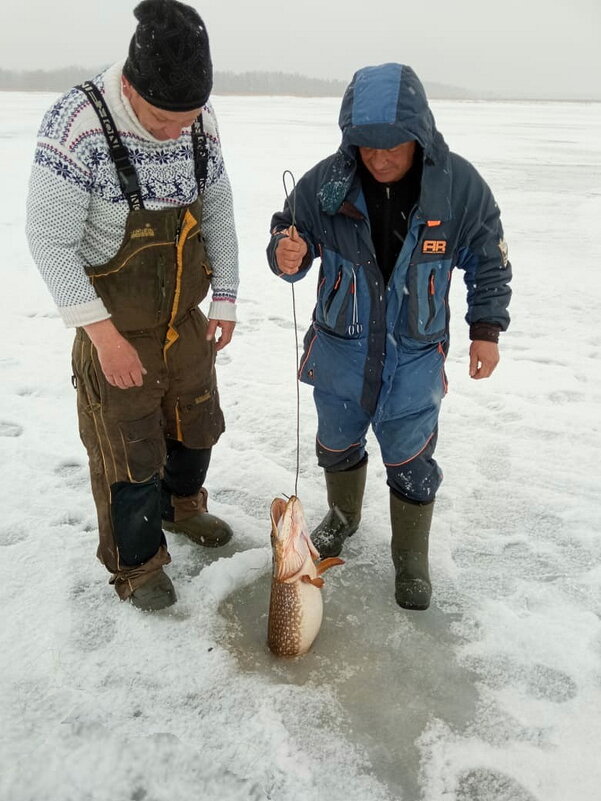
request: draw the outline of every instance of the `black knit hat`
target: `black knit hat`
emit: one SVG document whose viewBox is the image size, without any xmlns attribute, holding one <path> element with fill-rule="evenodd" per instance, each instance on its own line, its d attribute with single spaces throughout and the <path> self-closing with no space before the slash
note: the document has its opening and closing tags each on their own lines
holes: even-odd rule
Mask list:
<svg viewBox="0 0 601 801">
<path fill-rule="evenodd" d="M 195 9 L 176 0 L 143 0 L 133 11 L 139 23 L 130 44 L 129 54 L 123 68 L 123 75 L 147 102 L 158 108 L 174 111 L 187 111 L 202 107 L 207 101 L 211 91 L 213 78 L 208 36 L 203 21 Z"/>
</svg>

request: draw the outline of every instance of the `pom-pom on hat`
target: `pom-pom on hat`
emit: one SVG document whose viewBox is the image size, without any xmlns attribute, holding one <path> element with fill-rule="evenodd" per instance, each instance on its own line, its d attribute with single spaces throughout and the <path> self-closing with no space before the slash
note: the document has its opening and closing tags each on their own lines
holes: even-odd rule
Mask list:
<svg viewBox="0 0 601 801">
<path fill-rule="evenodd" d="M 195 9 L 176 0 L 144 0 L 133 11 L 139 23 L 130 44 L 128 57 L 123 68 L 123 74 L 138 93 L 150 104 L 161 109 L 175 111 L 189 111 L 203 106 L 207 102 L 212 88 L 213 76 L 208 36 L 204 23 Z"/>
</svg>

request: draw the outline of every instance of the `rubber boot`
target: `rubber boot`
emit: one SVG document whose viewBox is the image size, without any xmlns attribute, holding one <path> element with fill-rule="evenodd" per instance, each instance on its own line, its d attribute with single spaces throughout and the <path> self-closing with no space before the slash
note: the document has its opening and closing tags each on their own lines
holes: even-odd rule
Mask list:
<svg viewBox="0 0 601 801">
<path fill-rule="evenodd" d="M 327 514 L 311 534 L 311 538 L 321 557 L 325 558 L 338 556 L 341 552 L 344 541 L 354 533 L 359 526 L 367 471 L 367 461 L 360 468 L 339 472 L 325 472 L 328 504 L 330 508 Z"/>
<path fill-rule="evenodd" d="M 233 532 L 228 523 L 207 512 L 207 500 L 208 494 L 206 489 L 201 488 L 196 495 L 183 497 L 171 496 L 171 506 L 173 510 L 173 520 L 163 520 L 162 525 L 165 530 L 184 534 L 196 543 L 208 547 L 219 547 L 227 543 L 233 537 Z"/>
<path fill-rule="evenodd" d="M 395 598 L 400 607 L 412 610 L 425 610 L 430 606 L 431 586 L 428 564 L 428 545 L 434 502 L 427 504 L 415 504 L 404 501 L 391 492 L 390 497 L 390 509 L 392 530 L 391 551 L 396 574 L 395 583 Z"/>
<path fill-rule="evenodd" d="M 136 607 L 145 611 L 155 611 L 166 608 L 172 605 L 176 602 L 177 598 L 173 585 L 170 579 L 161 568 L 151 574 L 148 580 L 134 591 L 129 597 L 130 602 Z"/>
</svg>

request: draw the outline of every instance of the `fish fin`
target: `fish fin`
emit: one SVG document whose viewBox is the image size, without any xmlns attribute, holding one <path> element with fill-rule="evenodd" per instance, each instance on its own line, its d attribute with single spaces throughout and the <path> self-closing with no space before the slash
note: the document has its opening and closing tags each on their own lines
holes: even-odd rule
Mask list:
<svg viewBox="0 0 601 801">
<path fill-rule="evenodd" d="M 325 558 L 318 563 L 317 563 L 316 567 L 318 575 L 320 575 L 331 567 L 344 564 L 345 561 L 337 557 L 328 557 L 330 558 Z"/>
<path fill-rule="evenodd" d="M 307 531 L 306 537 L 309 550 L 311 555 L 314 560 L 320 558 L 319 552 L 313 543 Z"/>
<path fill-rule="evenodd" d="M 321 577 L 312 578 L 308 575 L 301 576 L 301 581 L 305 583 L 309 583 L 321 589 L 324 585 L 324 581 Z"/>
</svg>

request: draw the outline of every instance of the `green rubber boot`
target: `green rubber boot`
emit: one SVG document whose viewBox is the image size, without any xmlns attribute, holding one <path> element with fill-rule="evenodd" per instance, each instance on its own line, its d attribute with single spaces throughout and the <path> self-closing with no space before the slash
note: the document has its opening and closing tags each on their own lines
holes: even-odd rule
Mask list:
<svg viewBox="0 0 601 801">
<path fill-rule="evenodd" d="M 173 585 L 170 579 L 162 568 L 151 573 L 148 580 L 136 589 L 129 597 L 130 602 L 136 607 L 145 611 L 157 611 L 168 607 L 172 605 L 176 602 L 177 598 Z"/>
<path fill-rule="evenodd" d="M 183 533 L 196 543 L 208 547 L 219 547 L 226 544 L 233 537 L 233 532 L 231 528 L 226 522 L 207 512 L 207 500 L 208 494 L 206 489 L 201 488 L 196 495 L 183 497 L 171 496 L 171 503 L 173 510 L 173 520 L 162 520 L 162 528 L 170 532 Z"/>
<path fill-rule="evenodd" d="M 428 545 L 434 502 L 427 504 L 415 504 L 403 501 L 391 491 L 390 496 L 390 509 L 392 530 L 391 551 L 396 574 L 395 583 L 395 598 L 400 607 L 412 610 L 425 610 L 430 606 L 431 586 L 428 564 Z"/>
<path fill-rule="evenodd" d="M 360 468 L 339 472 L 325 472 L 328 504 L 330 508 L 327 514 L 311 534 L 311 538 L 322 558 L 338 556 L 341 552 L 344 541 L 356 531 L 361 519 L 361 512 L 367 472 L 367 461 Z"/>
</svg>

